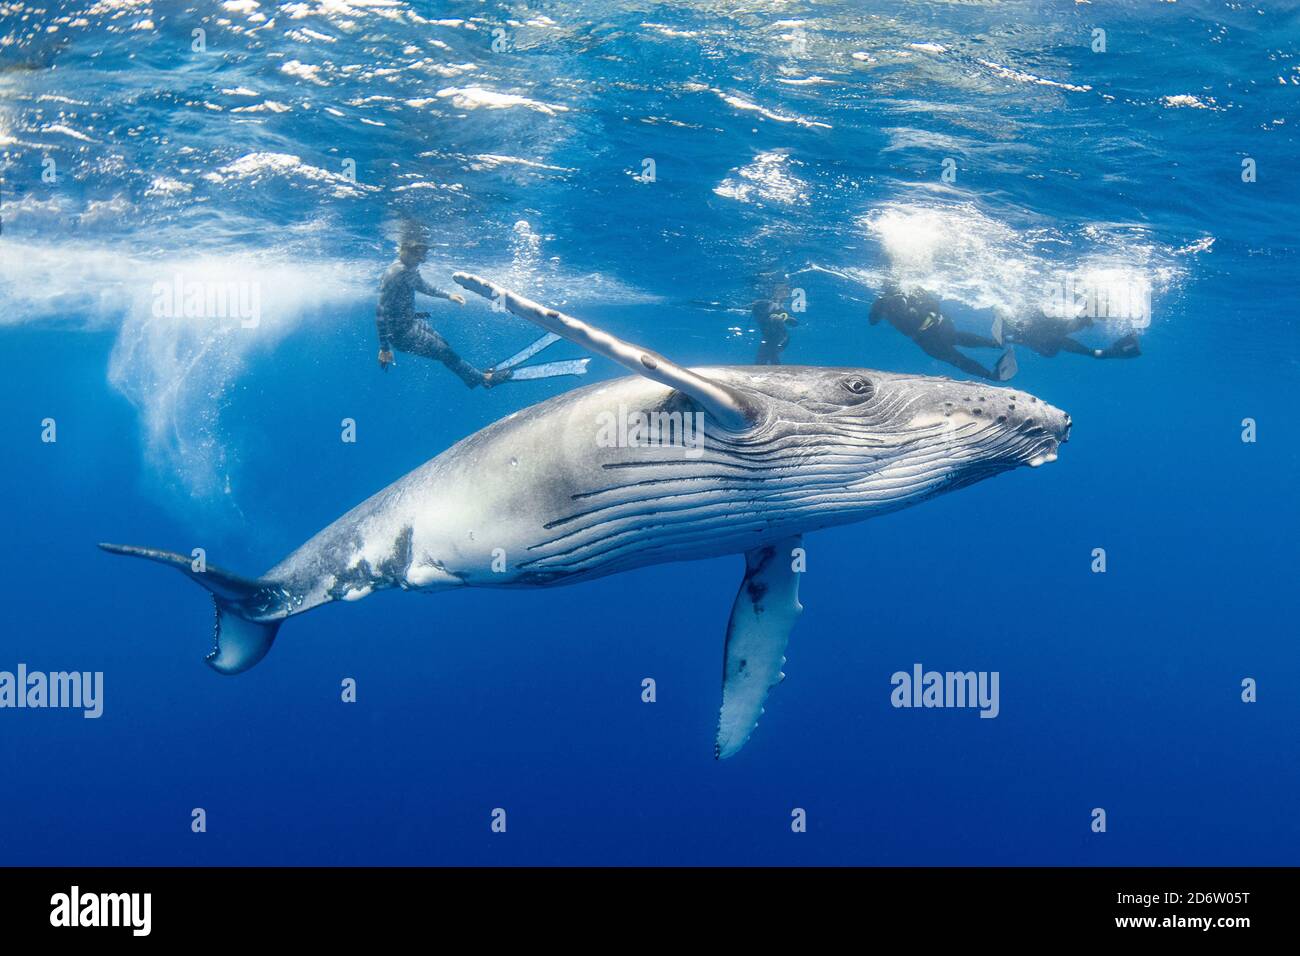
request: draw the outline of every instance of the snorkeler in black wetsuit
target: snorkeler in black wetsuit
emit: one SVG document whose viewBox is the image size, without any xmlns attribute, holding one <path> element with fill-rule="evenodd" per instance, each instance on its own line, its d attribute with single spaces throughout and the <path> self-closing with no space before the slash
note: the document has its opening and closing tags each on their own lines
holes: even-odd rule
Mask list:
<svg viewBox="0 0 1300 956">
<path fill-rule="evenodd" d="M 381 368 L 386 371 L 390 365 L 395 365 L 393 349 L 430 358 L 443 363 L 470 388 L 482 385 L 489 388 L 510 378 L 510 370 L 481 372 L 462 359 L 427 321 L 427 313 L 417 313 L 414 309 L 416 292 L 432 297 L 445 299 L 463 305 L 466 299 L 458 293 L 449 293 L 428 284 L 420 274 L 419 267 L 427 258 L 428 246 L 422 242 L 409 240 L 402 243 L 398 259 L 386 271 L 381 282 L 376 318 L 380 347 L 378 359 Z"/>
<path fill-rule="evenodd" d="M 781 364 L 781 354 L 789 343 L 788 329 L 799 324 L 782 307 L 783 292 L 779 292 L 769 299 L 760 299 L 750 304 L 752 318 L 759 330 L 761 337 L 755 361 L 758 365 L 772 365 Z"/>
<path fill-rule="evenodd" d="M 870 314 L 870 324 L 876 325 L 883 319 L 917 343 L 923 351 L 972 375 L 992 381 L 1006 381 L 1015 375 L 1017 368 L 1013 351 L 1006 349 L 992 372 L 959 351 L 957 346 L 968 347 L 1001 348 L 1003 344 L 998 340 L 959 330 L 950 319 L 941 314 L 939 298 L 925 291 L 907 294 L 895 289 L 887 289 L 873 305 Z"/>
<path fill-rule="evenodd" d="M 1119 338 L 1103 349 L 1089 348 L 1071 337 L 1075 333 L 1093 325 L 1092 319 L 1087 316 L 1080 316 L 1069 319 L 1059 318 L 1040 312 L 1028 320 L 1009 320 L 1006 324 L 1007 338 L 1045 357 L 1053 357 L 1062 351 L 1099 359 L 1138 357 L 1141 353 L 1138 336 L 1131 333 Z"/>
</svg>

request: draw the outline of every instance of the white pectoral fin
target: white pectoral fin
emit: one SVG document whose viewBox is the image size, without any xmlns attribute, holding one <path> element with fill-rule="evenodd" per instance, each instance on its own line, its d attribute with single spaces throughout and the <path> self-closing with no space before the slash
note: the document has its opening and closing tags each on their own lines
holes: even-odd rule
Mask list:
<svg viewBox="0 0 1300 956">
<path fill-rule="evenodd" d="M 801 536 L 796 535 L 773 544 L 746 552 L 746 574 L 735 600 L 727 631 L 724 661 L 723 696 L 714 754 L 719 759 L 727 758 L 740 750 L 756 727 L 770 688 L 783 679 L 784 654 L 790 634 L 802 610 L 798 597 L 798 574 L 794 569 L 794 551 L 801 546 Z"/>
<path fill-rule="evenodd" d="M 645 377 L 677 390 L 691 398 L 724 427 L 739 430 L 753 424 L 758 414 L 738 391 L 676 364 L 656 353 L 620 339 L 604 331 L 554 309 L 550 309 L 479 276 L 458 271 L 452 277 L 456 283 L 518 316 L 597 354 L 602 355 Z"/>
</svg>

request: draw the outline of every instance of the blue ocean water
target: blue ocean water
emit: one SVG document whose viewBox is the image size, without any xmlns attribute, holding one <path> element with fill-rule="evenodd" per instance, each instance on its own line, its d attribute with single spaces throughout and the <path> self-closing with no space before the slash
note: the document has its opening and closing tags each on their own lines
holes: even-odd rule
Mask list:
<svg viewBox="0 0 1300 956">
<path fill-rule="evenodd" d="M 1295 644 L 1297 157 L 1300 19 L 1293 5 L 1208 3 L 422 3 L 388 0 L 202 1 L 0 2 L 0 334 L 5 548 L 0 549 L 0 669 L 103 671 L 104 712 L 0 709 L 0 864 L 1295 864 L 1300 836 L 1300 655 Z M 686 363 L 750 363 L 759 339 L 745 305 L 776 275 L 807 296 L 785 361 L 956 376 L 867 312 L 890 278 L 931 290 L 969 328 L 1028 308 L 1060 273 L 1150 294 L 1136 361 L 1019 353 L 1017 386 L 1071 412 L 1075 432 L 1056 463 L 1011 473 L 883 518 L 812 535 L 786 674 L 747 748 L 727 762 L 713 760 L 723 630 L 742 569 L 740 557 L 659 566 L 558 590 L 384 593 L 287 622 L 268 659 L 244 675 L 222 678 L 201 663 L 212 636 L 210 599 L 175 573 L 100 553 L 100 540 L 168 547 L 247 574 L 259 574 L 350 507 L 475 429 L 572 386 L 565 378 L 469 392 L 442 367 L 407 355 L 386 375 L 375 364 L 375 290 L 404 220 L 423 222 L 431 237 L 430 282 L 468 268 Z M 999 672 L 1001 713 L 892 708 L 890 676 L 913 667 Z M 439 330 L 480 368 L 524 346 L 537 332 L 480 304 L 432 303 Z M 155 316 L 158 289 L 177 277 L 258 289 L 257 328 Z M 490 830 L 495 807 L 508 812 L 507 833 Z M 589 379 L 622 374 L 598 357 Z M 357 702 L 339 700 L 344 678 L 356 680 Z"/>
</svg>

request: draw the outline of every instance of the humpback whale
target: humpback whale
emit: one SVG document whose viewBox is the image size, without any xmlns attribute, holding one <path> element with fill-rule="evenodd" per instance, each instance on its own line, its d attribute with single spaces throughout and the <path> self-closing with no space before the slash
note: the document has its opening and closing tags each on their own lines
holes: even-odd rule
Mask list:
<svg viewBox="0 0 1300 956">
<path fill-rule="evenodd" d="M 776 366 L 689 368 L 472 274 L 457 272 L 453 280 L 508 311 L 637 373 L 573 390 L 513 413 L 470 435 L 343 515 L 258 578 L 247 578 L 210 565 L 198 571 L 186 555 L 148 548 L 101 543 L 108 552 L 149 559 L 178 569 L 212 593 L 216 614 L 214 645 L 206 662 L 224 675 L 245 671 L 264 658 L 284 620 L 330 602 L 356 600 L 382 589 L 434 591 L 465 587 L 545 587 L 569 584 L 659 563 L 743 553 L 745 570 L 725 635 L 722 700 L 715 740 L 715 757 L 732 757 L 754 731 L 770 689 L 782 680 L 788 639 L 802 609 L 798 599 L 803 534 L 904 508 L 1017 467 L 1051 462 L 1070 433 L 1069 415 L 1023 391 L 984 384 L 855 368 Z"/>
</svg>

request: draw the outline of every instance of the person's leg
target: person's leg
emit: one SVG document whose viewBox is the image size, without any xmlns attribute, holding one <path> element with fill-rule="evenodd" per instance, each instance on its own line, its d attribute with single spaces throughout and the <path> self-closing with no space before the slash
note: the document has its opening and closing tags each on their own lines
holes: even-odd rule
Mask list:
<svg viewBox="0 0 1300 956">
<path fill-rule="evenodd" d="M 776 335 L 776 339 L 773 345 L 771 360 L 771 364 L 778 365 L 782 363 L 781 356 L 789 342 L 789 335 L 783 327 Z"/>
<path fill-rule="evenodd" d="M 484 384 L 485 378 L 483 373 L 460 357 L 447 343 L 438 336 L 442 343 L 442 347 L 437 357 L 440 361 L 463 381 L 470 389 Z M 436 337 L 438 333 L 433 333 Z"/>
<path fill-rule="evenodd" d="M 1101 358 L 1134 358 L 1140 356 L 1141 352 L 1138 335 L 1131 333 L 1115 341 L 1105 349 L 1098 351 L 1096 357 Z"/>
<path fill-rule="evenodd" d="M 1066 336 L 1061 339 L 1059 345 L 1059 351 L 1063 351 L 1075 354 L 1101 357 L 1099 350 L 1094 350 L 1083 345 L 1070 337 Z"/>
<path fill-rule="evenodd" d="M 1001 343 L 995 339 L 964 331 L 957 331 L 955 335 L 955 344 L 959 346 L 968 347 L 995 348 L 1002 348 Z"/>
<path fill-rule="evenodd" d="M 1000 381 L 1004 380 L 998 372 L 988 370 L 981 364 L 954 349 L 950 356 L 944 360 L 969 374 L 991 381 Z"/>
<path fill-rule="evenodd" d="M 766 338 L 760 341 L 755 360 L 755 364 L 764 365 L 779 364 L 779 357 L 773 346 L 772 342 Z"/>
<path fill-rule="evenodd" d="M 484 384 L 484 377 L 482 373 L 457 355 L 443 337 L 423 322 L 417 322 L 407 329 L 398 341 L 394 343 L 400 350 L 432 359 L 440 362 L 446 366 L 470 388 Z"/>
<path fill-rule="evenodd" d="M 997 376 L 979 363 L 963 354 L 950 344 L 925 338 L 916 340 L 918 344 L 928 355 L 954 366 L 971 375 L 988 380 L 998 380 Z"/>
<path fill-rule="evenodd" d="M 1014 340 L 1017 344 L 1022 345 L 1041 356 L 1049 358 L 1054 357 L 1060 350 L 1063 337 L 1054 330 L 1048 334 L 1040 328 L 1028 327 L 1021 332 Z"/>
</svg>

